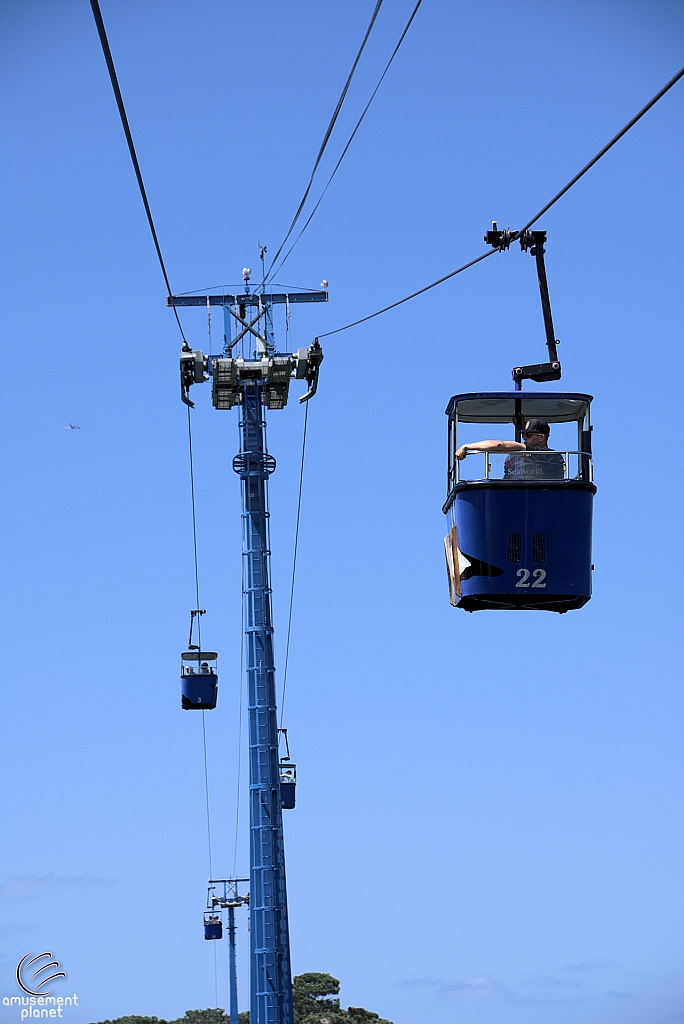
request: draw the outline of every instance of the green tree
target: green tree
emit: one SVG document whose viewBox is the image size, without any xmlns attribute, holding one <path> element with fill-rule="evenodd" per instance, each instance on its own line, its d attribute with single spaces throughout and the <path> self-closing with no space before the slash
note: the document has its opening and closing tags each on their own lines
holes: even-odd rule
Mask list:
<svg viewBox="0 0 684 1024">
<path fill-rule="evenodd" d="M 379 1017 L 377 1013 L 358 1007 L 341 1008 L 339 997 L 340 981 L 329 974 L 312 972 L 297 976 L 293 980 L 293 1003 L 295 1024 L 392 1024 L 387 1020 Z M 168 1021 L 156 1017 L 130 1016 L 99 1022 L 99 1024 L 229 1024 L 229 1017 L 222 1008 L 209 1008 L 202 1010 L 187 1010 L 184 1016 L 173 1021 Z M 239 1024 L 250 1024 L 249 1010 L 239 1013 Z"/>
<path fill-rule="evenodd" d="M 301 1019 L 300 1024 L 349 1024 L 349 1019 L 345 1010 L 339 1008 L 336 1010 L 320 1010 Z"/>
<path fill-rule="evenodd" d="M 339 980 L 326 973 L 311 972 L 295 977 L 293 981 L 293 1003 L 295 1024 L 317 1024 L 321 1014 L 338 1012 L 340 1008 L 339 998 L 330 998 L 338 996 L 340 985 Z M 308 1016 L 312 1018 L 311 1022 L 307 1021 Z M 335 1020 L 330 1024 L 338 1024 Z"/>
<path fill-rule="evenodd" d="M 350 1006 L 347 1010 L 349 1024 L 392 1024 L 388 1020 L 381 1018 L 374 1012 L 366 1010 L 363 1008 Z"/>
<path fill-rule="evenodd" d="M 222 1008 L 209 1008 L 202 1010 L 187 1010 L 184 1016 L 169 1024 L 227 1024 L 229 1017 Z"/>
<path fill-rule="evenodd" d="M 101 1024 L 168 1024 L 168 1022 L 155 1016 L 144 1016 L 133 1015 L 129 1016 L 126 1016 L 112 1020 L 106 1020 L 98 1023 Z"/>
<path fill-rule="evenodd" d="M 340 1007 L 339 993 L 340 981 L 327 973 L 309 973 L 293 978 L 293 999 L 295 1024 L 392 1024 L 377 1014 L 359 1007 L 350 1007 L 346 1010 Z"/>
</svg>

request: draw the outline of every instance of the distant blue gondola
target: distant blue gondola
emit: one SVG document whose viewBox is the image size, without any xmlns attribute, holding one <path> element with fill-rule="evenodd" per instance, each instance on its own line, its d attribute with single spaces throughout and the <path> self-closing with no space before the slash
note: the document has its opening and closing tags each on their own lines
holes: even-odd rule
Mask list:
<svg viewBox="0 0 684 1024">
<path fill-rule="evenodd" d="M 222 921 L 220 915 L 206 914 L 204 916 L 204 936 L 205 940 L 217 940 L 222 939 Z"/>
<path fill-rule="evenodd" d="M 281 805 L 283 809 L 294 809 L 296 798 L 296 765 L 289 762 L 280 762 L 280 783 Z"/>
<path fill-rule="evenodd" d="M 182 708 L 186 710 L 195 709 L 203 710 L 214 709 L 217 703 L 218 679 L 216 666 L 217 654 L 213 652 L 203 652 L 193 650 L 182 653 L 181 658 L 181 674 Z"/>
<path fill-rule="evenodd" d="M 445 542 L 451 604 L 469 611 L 492 609 L 566 611 L 582 607 L 591 597 L 592 510 L 594 493 L 589 414 L 592 396 L 573 393 L 538 393 L 514 391 L 454 395 L 447 408 L 449 431 L 448 497 L 443 509 L 447 516 L 449 529 Z M 543 452 L 533 451 L 502 454 L 475 452 L 462 462 L 457 459 L 459 423 L 513 424 L 519 434 L 523 422 L 534 417 L 552 424 L 576 422 L 578 442 L 572 451 Z M 467 469 L 469 462 L 478 468 Z"/>
</svg>

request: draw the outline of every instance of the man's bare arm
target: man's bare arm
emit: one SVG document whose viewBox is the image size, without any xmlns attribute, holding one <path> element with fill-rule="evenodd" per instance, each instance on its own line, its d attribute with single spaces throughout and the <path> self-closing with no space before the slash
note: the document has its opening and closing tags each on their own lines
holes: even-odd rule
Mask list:
<svg viewBox="0 0 684 1024">
<path fill-rule="evenodd" d="M 456 459 L 463 460 L 469 452 L 482 452 L 503 453 L 521 450 L 525 450 L 525 445 L 515 441 L 486 440 L 463 445 L 456 451 Z"/>
</svg>

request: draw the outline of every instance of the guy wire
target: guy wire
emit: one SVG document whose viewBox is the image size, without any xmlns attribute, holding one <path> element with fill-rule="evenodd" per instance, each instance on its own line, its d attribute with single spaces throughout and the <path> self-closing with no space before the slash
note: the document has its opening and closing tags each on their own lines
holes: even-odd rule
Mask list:
<svg viewBox="0 0 684 1024">
<path fill-rule="evenodd" d="M 337 172 L 381 85 L 404 40 L 423 0 L 418 0 L 400 37 L 378 81 L 376 86 L 358 120 L 324 188 L 307 220 L 277 268 L 273 271 L 271 278 L 279 272 L 312 220 Z"/>
<path fill-rule="evenodd" d="M 108 71 L 133 165 L 151 233 L 169 297 L 173 296 L 147 196 L 119 84 L 98 0 L 90 0 L 93 13 Z M 173 306 L 174 313 L 184 344 L 187 344 L 177 309 Z"/>
<path fill-rule="evenodd" d="M 511 233 L 512 238 L 516 239 L 546 212 L 592 167 L 684 76 L 683 67 L 579 172 L 520 230 Z M 318 335 L 318 338 L 327 337 L 363 323 L 380 315 L 426 292 L 481 261 L 500 249 L 492 249 L 447 275 L 378 311 L 335 330 Z"/>
<path fill-rule="evenodd" d="M 564 187 L 520 230 L 520 234 L 531 226 L 546 212 L 593 166 L 660 100 L 684 75 L 684 67 L 609 141 Z"/>
<path fill-rule="evenodd" d="M 285 237 L 279 247 L 268 269 L 264 275 L 264 280 L 268 279 L 274 266 L 294 228 L 300 216 L 309 194 L 319 165 L 322 158 L 359 62 L 382 4 L 384 0 L 377 0 L 371 19 L 360 47 L 325 134 L 320 148 L 307 186 L 302 199 Z"/>
<path fill-rule="evenodd" d="M 207 830 L 209 858 L 209 872 L 210 878 L 213 878 L 212 851 L 211 841 L 210 818 L 209 793 L 207 752 L 205 712 L 203 708 L 202 713 L 203 747 L 204 751 L 205 796 L 206 800 Z"/>
<path fill-rule="evenodd" d="M 187 407 L 191 492 L 195 584 L 196 608 L 199 612 L 200 606 L 198 562 L 194 470 L 191 417 L 191 409 Z M 206 808 L 209 867 L 209 878 L 213 877 L 209 792 L 205 710 L 202 709 L 202 718 L 203 747 L 204 757 L 205 798 Z M 201 635 L 201 615 L 197 614 L 198 654 L 202 654 Z M 198 671 L 200 666 L 198 661 Z"/>
<path fill-rule="evenodd" d="M 335 330 L 324 333 L 317 336 L 318 338 L 327 337 L 363 323 L 380 315 L 408 301 L 429 290 L 478 263 L 497 252 L 499 250 L 491 249 L 452 272 L 411 294 L 369 315 Z"/>
<path fill-rule="evenodd" d="M 291 584 L 284 670 L 281 703 L 281 715 L 280 726 L 283 726 L 287 677 L 288 671 L 295 585 L 298 547 L 304 470 L 307 433 L 309 402 L 305 402 L 305 410 L 300 474 L 295 535 Z"/>
<path fill-rule="evenodd" d="M 241 783 L 241 773 L 242 753 L 241 749 L 243 716 L 244 672 L 244 597 L 243 595 L 241 619 L 240 677 L 239 700 L 239 717 L 237 749 L 238 753 L 236 799 L 236 816 L 234 846 L 233 877 L 237 874 L 237 859 L 239 830 Z"/>
<path fill-rule="evenodd" d="M 219 1009 L 218 1008 L 218 974 L 217 955 L 217 951 L 216 944 L 214 941 L 213 945 L 214 951 L 214 971 L 215 993 L 215 1008 Z"/>
</svg>

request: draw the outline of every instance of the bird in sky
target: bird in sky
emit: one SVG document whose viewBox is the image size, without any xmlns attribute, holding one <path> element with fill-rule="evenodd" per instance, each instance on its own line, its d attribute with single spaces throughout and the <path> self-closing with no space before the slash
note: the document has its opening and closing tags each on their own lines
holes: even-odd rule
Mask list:
<svg viewBox="0 0 684 1024">
<path fill-rule="evenodd" d="M 63 426 L 62 429 L 79 430 L 81 429 L 79 425 L 75 425 L 70 420 L 68 426 Z"/>
</svg>

